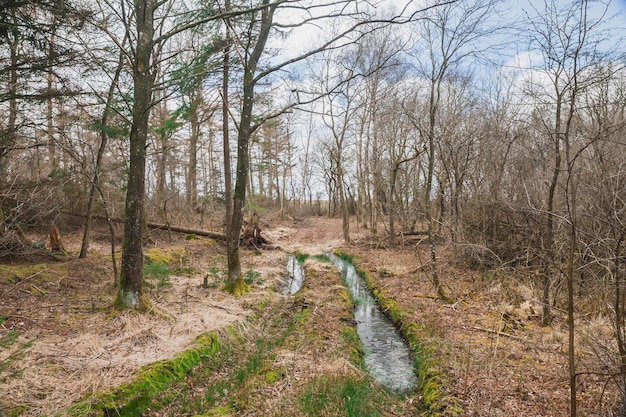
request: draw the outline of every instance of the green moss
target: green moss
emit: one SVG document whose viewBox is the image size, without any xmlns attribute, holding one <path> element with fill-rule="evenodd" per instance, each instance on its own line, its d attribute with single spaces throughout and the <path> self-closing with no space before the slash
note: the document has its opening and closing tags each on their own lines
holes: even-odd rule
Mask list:
<svg viewBox="0 0 626 417">
<path fill-rule="evenodd" d="M 237 279 L 234 283 L 226 283 L 225 290 L 230 293 L 235 297 L 238 298 L 242 296 L 246 293 L 250 291 L 250 287 L 245 283 L 243 279 Z"/>
<path fill-rule="evenodd" d="M 29 280 L 30 283 L 41 283 L 54 280 L 55 282 L 67 276 L 67 270 L 65 264 L 51 264 L 43 263 L 41 264 L 17 265 L 0 265 L 0 282 L 5 282 L 11 284 L 16 284 L 24 280 Z"/>
<path fill-rule="evenodd" d="M 338 291 L 340 299 L 347 307 L 351 309 L 355 307 L 360 300 L 353 300 L 347 288 L 344 287 L 339 290 Z"/>
<path fill-rule="evenodd" d="M 197 269 L 192 267 L 179 267 L 181 268 L 176 268 L 172 269 L 172 273 L 176 275 L 190 276 L 197 275 L 201 273 L 202 272 Z"/>
<path fill-rule="evenodd" d="M 265 373 L 265 382 L 268 384 L 273 384 L 282 379 L 283 375 L 283 373 L 276 370 L 270 370 Z"/>
<path fill-rule="evenodd" d="M 229 404 L 225 406 L 223 406 L 215 407 L 203 414 L 194 416 L 195 417 L 220 417 L 227 416 L 231 415 L 232 410 Z"/>
<path fill-rule="evenodd" d="M 172 260 L 171 254 L 159 248 L 151 248 L 144 252 L 144 259 L 146 264 L 157 264 L 168 265 Z"/>
<path fill-rule="evenodd" d="M 213 357 L 221 348 L 220 344 L 215 333 L 200 335 L 194 342 L 193 347 L 177 355 L 173 359 L 157 362 L 140 369 L 133 381 L 122 385 L 113 391 L 102 395 L 89 401 L 79 403 L 67 410 L 69 416 L 81 416 L 90 415 L 94 411 L 103 411 L 105 415 L 134 416 L 141 416 L 150 404 L 152 398 L 173 383 L 183 379 L 188 372 L 200 363 L 208 358 Z"/>
<path fill-rule="evenodd" d="M 341 331 L 340 336 L 343 342 L 347 345 L 347 349 L 349 352 L 349 360 L 356 365 L 362 367 L 364 366 L 364 352 L 362 344 L 360 339 L 357 333 L 355 328 L 351 326 L 344 326 Z"/>
<path fill-rule="evenodd" d="M 160 263 L 167 266 L 180 266 L 181 263 L 184 262 L 186 255 L 186 251 L 184 247 L 172 247 L 167 249 L 157 248 L 151 248 L 144 252 L 144 257 L 146 264 L 156 263 Z"/>
<path fill-rule="evenodd" d="M 151 310 L 151 304 L 147 298 L 142 294 L 137 297 L 133 291 L 125 291 L 120 288 L 117 295 L 114 305 L 115 309 L 119 310 L 123 310 L 128 309 L 135 310 L 141 312 L 146 312 Z"/>
</svg>

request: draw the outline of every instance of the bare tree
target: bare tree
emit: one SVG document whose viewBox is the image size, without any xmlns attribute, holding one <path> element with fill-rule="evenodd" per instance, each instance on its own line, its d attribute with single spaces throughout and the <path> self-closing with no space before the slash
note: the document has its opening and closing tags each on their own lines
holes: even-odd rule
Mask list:
<svg viewBox="0 0 626 417">
<path fill-rule="evenodd" d="M 245 36 L 238 36 L 239 52 L 242 68 L 242 101 L 238 126 L 238 150 L 235 189 L 233 196 L 233 216 L 229 225 L 227 241 L 228 263 L 228 286 L 233 293 L 240 293 L 244 288 L 239 255 L 239 236 L 243 219 L 243 211 L 249 172 L 249 150 L 250 136 L 264 122 L 298 105 L 317 100 L 320 94 L 313 94 L 312 98 L 301 98 L 297 93 L 295 102 L 289 103 L 275 111 L 257 117 L 258 122 L 251 121 L 255 88 L 261 81 L 295 63 L 299 62 L 328 50 L 340 49 L 348 45 L 353 44 L 367 33 L 374 31 L 387 24 L 408 22 L 418 14 L 409 17 L 397 16 L 386 19 L 376 19 L 371 17 L 366 10 L 361 10 L 349 1 L 329 2 L 293 2 L 286 0 L 274 2 L 262 0 L 257 7 L 246 9 L 251 18 Z M 335 35 L 297 56 L 273 63 L 264 69 L 258 67 L 265 50 L 267 41 L 272 29 L 287 30 L 321 21 L 330 21 L 341 16 L 347 24 Z M 294 23 L 274 23 L 275 12 L 280 6 L 289 8 L 293 11 L 303 12 L 301 18 Z"/>
<path fill-rule="evenodd" d="M 109 122 L 113 112 L 113 102 L 116 89 L 124 64 L 124 54 L 120 50 L 118 63 L 113 75 L 110 86 L 105 99 L 104 107 L 98 128 L 100 132 L 100 141 L 94 166 L 94 172 L 87 204 L 86 215 L 86 219 L 79 258 L 85 258 L 88 252 L 92 225 L 92 219 L 95 200 L 98 192 L 101 186 L 100 178 L 104 156 L 106 151 L 109 137 Z M 117 268 L 114 248 L 112 248 L 113 264 L 115 268 Z M 117 282 L 117 272 L 113 281 Z M 122 45 L 126 44 L 124 39 Z"/>
<path fill-rule="evenodd" d="M 328 156 L 332 161 L 332 165 L 335 169 L 336 180 L 342 223 L 343 238 L 346 243 L 350 242 L 349 227 L 349 216 L 348 203 L 346 195 L 346 180 L 347 176 L 346 161 L 346 148 L 350 145 L 349 140 L 355 130 L 353 121 L 358 107 L 356 90 L 358 86 L 355 76 L 359 71 L 351 53 L 337 59 L 332 59 L 328 55 L 324 61 L 324 67 L 318 80 L 323 96 L 321 114 L 324 124 L 328 128 L 331 139 L 332 138 Z M 341 85 L 340 89 L 336 89 L 336 85 Z M 334 65 L 335 61 L 339 65 Z"/>
<path fill-rule="evenodd" d="M 549 98 L 549 112 L 541 113 L 542 124 L 553 147 L 553 171 L 547 192 L 546 211 L 547 220 L 545 240 L 546 262 L 544 269 L 544 324 L 550 323 L 550 289 L 553 271 L 560 270 L 556 256 L 557 247 L 561 245 L 555 241 L 555 222 L 563 217 L 569 230 L 566 258 L 564 268 L 567 287 L 567 303 L 569 334 L 568 345 L 570 396 L 570 416 L 576 417 L 577 400 L 575 347 L 574 296 L 574 270 L 577 263 L 578 229 L 578 208 L 577 189 L 578 175 L 575 170 L 577 160 L 591 143 L 577 138 L 574 129 L 575 119 L 578 113 L 580 93 L 596 81 L 594 77 L 589 77 L 589 69 L 597 65 L 599 61 L 598 47 L 600 38 L 595 37 L 603 20 L 592 20 L 589 16 L 590 4 L 586 1 L 574 2 L 561 9 L 554 1 L 546 1 L 542 10 L 535 10 L 535 16 L 528 18 L 532 29 L 532 43 L 543 54 L 541 73 L 548 78 L 547 88 L 539 84 L 534 84 L 540 96 Z M 560 173 L 565 171 L 564 198 L 564 217 L 556 212 L 556 194 Z"/>
<path fill-rule="evenodd" d="M 485 48 L 477 42 L 488 33 L 492 33 L 493 28 L 488 27 L 490 18 L 495 10 L 496 2 L 489 0 L 472 0 L 448 4 L 430 11 L 426 18 L 420 21 L 420 31 L 422 38 L 416 45 L 425 45 L 427 53 L 423 56 L 416 57 L 417 71 L 428 82 L 427 119 L 423 122 L 413 115 L 413 120 L 417 128 L 420 129 L 427 143 L 428 164 L 424 194 L 424 203 L 428 225 L 430 252 L 431 276 L 438 298 L 447 299 L 440 281 L 437 263 L 436 225 L 437 218 L 432 199 L 434 191 L 434 180 L 436 172 L 436 151 L 437 143 L 440 139 L 440 108 L 444 87 L 450 72 L 461 65 L 466 60 L 475 56 Z"/>
</svg>

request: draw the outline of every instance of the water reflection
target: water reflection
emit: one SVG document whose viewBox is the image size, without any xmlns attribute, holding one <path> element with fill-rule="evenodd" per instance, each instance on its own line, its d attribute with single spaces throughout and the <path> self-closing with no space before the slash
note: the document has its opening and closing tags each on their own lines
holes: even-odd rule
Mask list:
<svg viewBox="0 0 626 417">
<path fill-rule="evenodd" d="M 288 295 L 292 295 L 296 293 L 302 287 L 305 275 L 303 267 L 299 263 L 294 255 L 289 255 L 287 263 L 287 268 L 289 276 L 287 286 L 283 290 L 283 294 Z"/>
<path fill-rule="evenodd" d="M 334 255 L 329 255 L 332 261 L 342 274 L 349 291 L 356 305 L 355 312 L 355 319 L 357 323 L 357 331 L 365 350 L 365 362 L 369 372 L 379 384 L 393 390 L 402 391 L 414 388 L 418 382 L 414 373 L 408 347 L 395 328 L 379 309 L 377 304 L 363 280 L 357 273 L 353 265 Z"/>
</svg>

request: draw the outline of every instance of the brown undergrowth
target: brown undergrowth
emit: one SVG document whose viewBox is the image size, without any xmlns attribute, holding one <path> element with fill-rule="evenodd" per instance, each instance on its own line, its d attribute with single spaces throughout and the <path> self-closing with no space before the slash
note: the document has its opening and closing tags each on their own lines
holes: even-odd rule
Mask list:
<svg viewBox="0 0 626 417">
<path fill-rule="evenodd" d="M 555 308 L 555 321 L 550 327 L 542 327 L 539 318 L 541 309 L 536 291 L 530 282 L 510 271 L 476 271 L 450 264 L 446 248 L 440 248 L 440 276 L 454 302 L 450 304 L 437 300 L 423 261 L 428 259 L 427 245 L 408 245 L 391 250 L 373 246 L 367 237 L 341 249 L 355 256 L 355 263 L 370 274 L 377 287 L 389 294 L 407 315 L 404 320 L 414 323 L 425 331 L 420 332 L 425 346 L 437 347 L 431 353 L 438 366 L 446 372 L 451 394 L 459 400 L 463 416 L 568 416 L 567 324 L 565 312 Z M 577 318 L 577 363 L 579 387 L 578 408 L 584 416 L 611 416 L 619 406 L 620 392 L 613 377 L 618 370 L 607 351 L 614 349 L 609 320 L 600 316 L 579 314 Z"/>
<path fill-rule="evenodd" d="M 350 231 L 354 242 L 343 246 L 340 220 L 312 217 L 294 220 L 262 219 L 266 236 L 282 250 L 242 251 L 244 270 L 250 272 L 252 291 L 237 300 L 221 290 L 225 268 L 224 244 L 204 238 L 186 240 L 184 235 L 155 234 L 155 247 L 149 250 L 155 264 L 167 266 L 169 279 L 149 279 L 146 294 L 154 308 L 150 315 L 111 310 L 115 294 L 106 238 L 94 242 L 88 259 L 77 259 L 80 234 L 65 235 L 66 261 L 0 263 L 0 340 L 9 335 L 18 338 L 0 352 L 0 362 L 16 352 L 15 360 L 0 375 L 0 413 L 12 416 L 62 415 L 67 406 L 132 381 L 138 369 L 157 361 L 166 360 L 187 349 L 198 335 L 216 330 L 224 338 L 221 342 L 234 359 L 200 365 L 171 390 L 166 389 L 145 416 L 186 415 L 170 404 L 201 402 L 196 415 L 325 415 L 320 392 L 334 405 L 349 406 L 340 397 L 372 397 L 381 405 L 361 404 L 376 415 L 415 415 L 420 393 L 399 399 L 371 385 L 358 362 L 358 348 L 351 342 L 349 306 L 337 276 L 327 275 L 331 267 L 320 262 L 311 263 L 312 278 L 294 299 L 278 294 L 286 276 L 286 251 L 317 255 L 338 248 L 354 257 L 358 266 L 368 272 L 377 285 L 405 312 L 404 320 L 419 327 L 422 343 L 445 376 L 442 389 L 456 397 L 462 416 L 568 416 L 567 329 L 564 313 L 555 308 L 555 321 L 551 327 L 539 326 L 537 292 L 529 278 L 504 270 L 476 271 L 452 264 L 443 245 L 439 251 L 442 281 L 455 303 L 449 304 L 436 301 L 427 272 L 427 246 L 407 241 L 390 251 L 383 240 L 364 229 Z M 577 364 L 579 371 L 579 409 L 584 416 L 611 416 L 621 395 L 611 377 L 616 371 L 609 352 L 614 350 L 610 324 L 604 316 L 580 312 L 577 318 Z M 237 332 L 224 331 L 229 325 Z M 210 391 L 209 386 L 225 390 Z"/>
</svg>

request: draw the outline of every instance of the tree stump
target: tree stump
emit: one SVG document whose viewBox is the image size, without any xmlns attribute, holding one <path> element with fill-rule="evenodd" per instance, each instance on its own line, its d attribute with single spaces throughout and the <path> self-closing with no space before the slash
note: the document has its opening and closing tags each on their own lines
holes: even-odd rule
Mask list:
<svg viewBox="0 0 626 417">
<path fill-rule="evenodd" d="M 58 227 L 53 223 L 51 223 L 49 229 L 50 245 L 52 252 L 63 252 L 64 250 L 61 239 L 61 236 Z"/>
<path fill-rule="evenodd" d="M 271 243 L 261 235 L 261 229 L 259 225 L 259 216 L 255 211 L 243 231 L 241 238 L 242 245 L 248 247 L 252 247 L 257 248 L 265 244 Z"/>
</svg>

